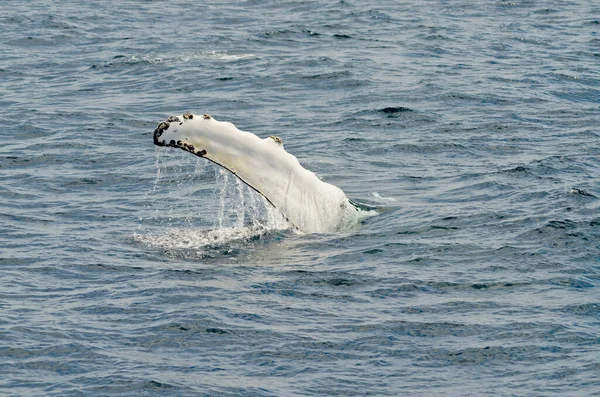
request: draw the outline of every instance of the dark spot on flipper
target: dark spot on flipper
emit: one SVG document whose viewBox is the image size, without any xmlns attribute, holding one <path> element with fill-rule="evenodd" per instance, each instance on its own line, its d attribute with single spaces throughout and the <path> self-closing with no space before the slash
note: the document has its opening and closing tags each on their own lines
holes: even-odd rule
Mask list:
<svg viewBox="0 0 600 397">
<path fill-rule="evenodd" d="M 201 150 L 200 150 L 197 152 L 196 153 L 197 155 L 202 157 L 206 155 L 207 153 L 207 151 L 203 149 Z"/>
<path fill-rule="evenodd" d="M 190 152 L 195 152 L 195 149 L 193 145 L 189 145 L 188 148 Z"/>
<path fill-rule="evenodd" d="M 281 144 L 283 144 L 283 140 L 280 137 L 276 136 L 270 136 L 269 138 L 273 139 L 276 143 Z"/>
<path fill-rule="evenodd" d="M 179 140 L 175 143 L 179 146 L 182 146 L 182 142 L 183 141 Z"/>
<path fill-rule="evenodd" d="M 176 144 L 175 140 L 170 140 L 170 144 L 171 146 L 175 146 L 175 142 Z"/>
<path fill-rule="evenodd" d="M 159 123 L 153 134 L 154 142 L 154 144 L 160 146 L 164 146 L 164 141 L 159 141 L 158 138 L 169 128 L 170 124 L 167 122 L 162 122 L 160 123 Z"/>
<path fill-rule="evenodd" d="M 161 131 L 161 133 L 169 129 L 170 125 L 168 122 L 163 122 L 159 124 L 158 129 L 162 130 Z"/>
<path fill-rule="evenodd" d="M 203 117 L 203 119 L 207 120 L 211 119 L 211 116 L 207 114 L 204 114 Z"/>
<path fill-rule="evenodd" d="M 183 114 L 183 118 L 186 120 L 191 119 L 189 120 L 193 119 L 193 114 L 189 113 L 191 112 L 187 112 Z"/>
<path fill-rule="evenodd" d="M 169 122 L 179 122 L 182 121 L 178 118 L 180 117 L 175 116 L 171 116 L 166 120 Z"/>
</svg>

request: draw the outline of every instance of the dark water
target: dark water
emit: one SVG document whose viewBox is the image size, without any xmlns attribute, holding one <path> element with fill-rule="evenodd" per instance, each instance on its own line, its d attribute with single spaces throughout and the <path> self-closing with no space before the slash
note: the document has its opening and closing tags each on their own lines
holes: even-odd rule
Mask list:
<svg viewBox="0 0 600 397">
<path fill-rule="evenodd" d="M 184 396 L 207 395 L 287 396 L 292 395 L 584 396 L 600 394 L 600 142 L 600 4 L 595 1 L 354 1 L 230 2 L 96 1 L 7 1 L 0 3 L 0 285 L 0 394 L 10 396 Z M 235 220 L 261 220 L 270 214 L 230 179 L 191 155 L 153 148 L 151 132 L 164 117 L 186 111 L 209 114 L 262 136 L 279 135 L 303 164 L 356 199 L 370 202 L 385 210 L 355 230 L 329 235 L 301 235 L 281 230 L 235 235 Z"/>
</svg>

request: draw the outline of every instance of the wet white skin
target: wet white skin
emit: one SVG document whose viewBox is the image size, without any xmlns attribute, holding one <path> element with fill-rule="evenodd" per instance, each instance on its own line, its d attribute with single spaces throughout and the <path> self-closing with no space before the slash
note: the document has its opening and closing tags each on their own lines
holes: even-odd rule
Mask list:
<svg viewBox="0 0 600 397">
<path fill-rule="evenodd" d="M 239 130 L 231 123 L 218 121 L 207 115 L 200 116 L 187 113 L 176 117 L 172 116 L 165 122 L 160 124 L 154 134 L 155 145 L 164 146 L 171 146 L 180 148 L 205 158 L 227 169 L 261 194 L 283 214 L 292 225 L 302 232 L 311 233 L 335 232 L 357 222 L 359 210 L 351 204 L 343 191 L 337 187 L 322 181 L 312 172 L 302 167 L 296 157 L 285 151 L 282 141 L 276 137 L 262 139 L 252 133 Z"/>
</svg>

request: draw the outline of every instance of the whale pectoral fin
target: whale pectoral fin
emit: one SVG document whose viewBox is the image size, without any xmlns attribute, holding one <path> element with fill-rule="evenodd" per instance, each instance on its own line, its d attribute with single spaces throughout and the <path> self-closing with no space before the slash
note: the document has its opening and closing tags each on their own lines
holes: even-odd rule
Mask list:
<svg viewBox="0 0 600 397">
<path fill-rule="evenodd" d="M 158 125 L 153 134 L 154 144 L 158 146 L 175 147 L 194 154 L 218 165 L 229 171 L 249 187 L 264 197 L 266 201 L 278 209 L 290 223 L 299 230 L 310 233 L 322 233 L 338 231 L 361 219 L 357 212 L 364 211 L 373 212 L 369 206 L 349 200 L 342 190 L 333 185 L 324 182 L 316 175 L 302 166 L 296 157 L 285 150 L 282 139 L 275 135 L 263 139 L 251 133 L 237 129 L 232 123 L 219 121 L 207 114 L 199 115 L 185 113 L 177 116 L 172 116 Z"/>
</svg>

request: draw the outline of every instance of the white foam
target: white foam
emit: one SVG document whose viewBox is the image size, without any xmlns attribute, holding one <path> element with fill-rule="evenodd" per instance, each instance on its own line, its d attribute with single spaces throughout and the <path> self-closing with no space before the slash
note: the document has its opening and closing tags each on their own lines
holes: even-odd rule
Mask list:
<svg viewBox="0 0 600 397">
<path fill-rule="evenodd" d="M 392 197 L 386 197 L 382 196 L 377 192 L 372 192 L 372 196 L 377 198 L 381 200 L 392 201 L 396 201 L 396 199 Z"/>
<path fill-rule="evenodd" d="M 249 53 L 235 54 L 230 54 L 225 51 L 214 50 L 212 51 L 201 51 L 188 53 L 168 54 L 157 54 L 133 55 L 125 58 L 125 62 L 129 64 L 145 63 L 154 64 L 168 64 L 166 65 L 185 63 L 201 59 L 220 61 L 234 61 L 242 59 L 251 58 L 255 57 L 257 55 Z"/>
<path fill-rule="evenodd" d="M 263 234 L 267 230 L 253 227 L 225 227 L 211 230 L 174 228 L 162 234 L 134 234 L 134 240 L 150 247 L 171 250 L 199 250 L 206 247 L 227 245 L 233 241 L 246 239 Z"/>
</svg>

